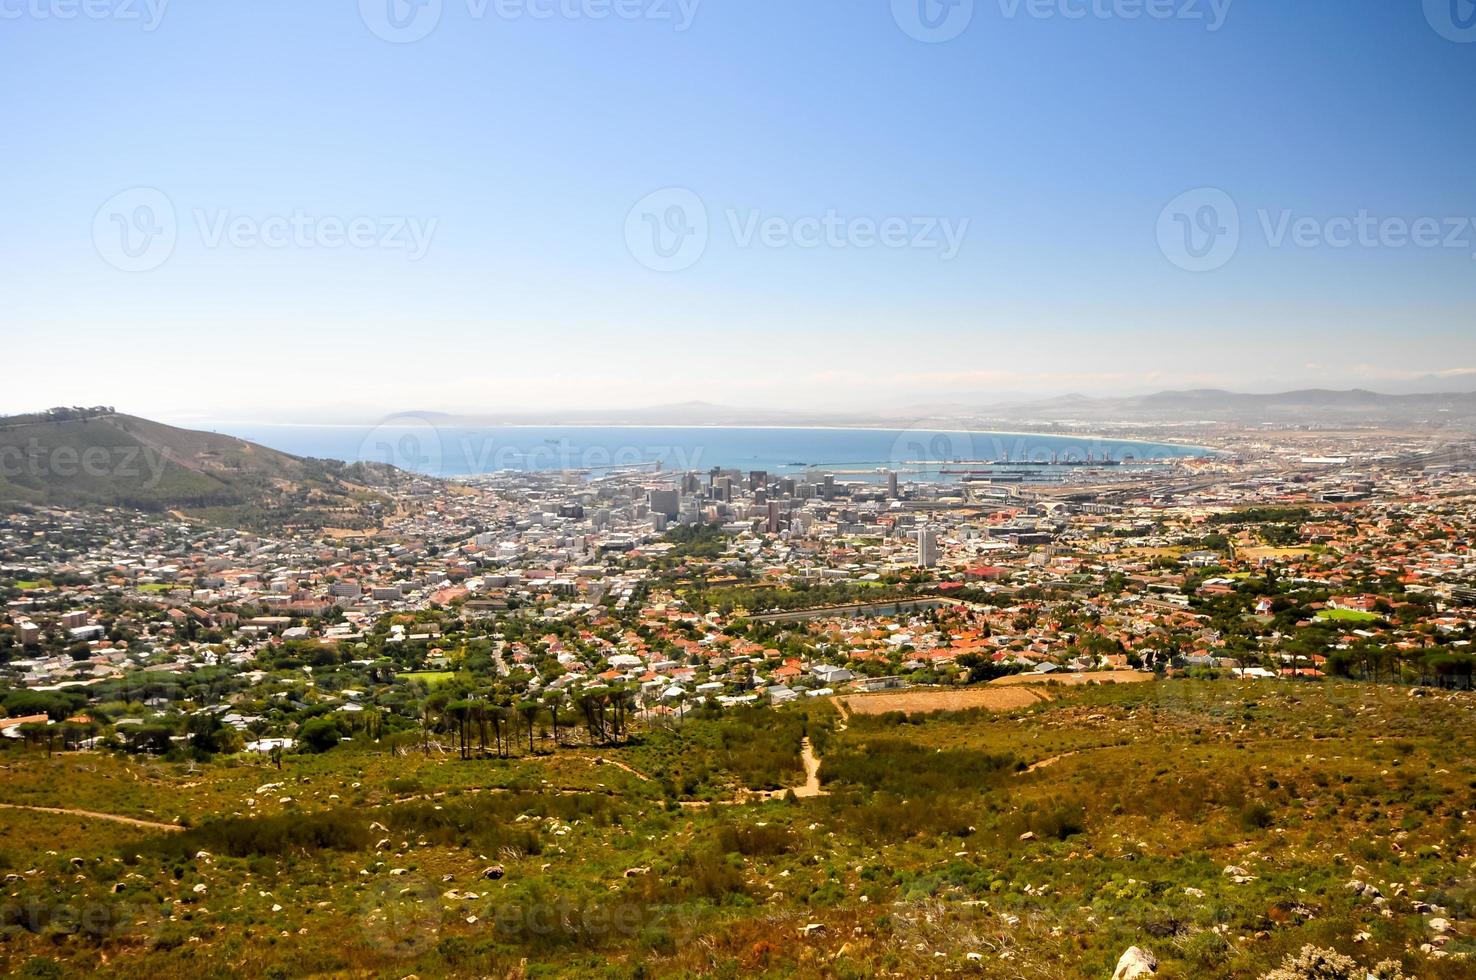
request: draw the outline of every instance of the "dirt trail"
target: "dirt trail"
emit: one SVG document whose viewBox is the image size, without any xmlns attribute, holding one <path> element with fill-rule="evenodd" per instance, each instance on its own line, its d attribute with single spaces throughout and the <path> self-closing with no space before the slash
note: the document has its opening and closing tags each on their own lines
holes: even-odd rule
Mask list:
<svg viewBox="0 0 1476 980">
<path fill-rule="evenodd" d="M 1031 773 L 1043 768 L 1048 767 L 1066 758 L 1077 755 L 1080 750 L 1076 750 L 1043 759 L 1029 766 L 1020 772 L 1021 775 Z"/>
<path fill-rule="evenodd" d="M 820 762 L 814 751 L 810 737 L 805 737 L 802 741 L 802 758 L 806 772 L 806 781 L 803 787 L 794 787 L 794 793 L 797 798 L 808 798 L 817 797 L 824 794 L 819 777 Z"/>
<path fill-rule="evenodd" d="M 601 758 L 589 760 L 596 765 L 609 765 L 622 770 L 636 777 L 640 780 L 646 782 L 651 781 L 650 777 L 627 764 L 617 760 L 606 757 L 599 757 Z"/>
<path fill-rule="evenodd" d="M 764 791 L 744 791 L 740 796 L 740 801 L 746 799 L 761 799 L 768 800 L 782 798 L 792 790 L 796 798 L 811 798 L 827 795 L 819 780 L 820 759 L 815 752 L 810 738 L 806 737 L 802 739 L 801 754 L 806 773 L 806 780 L 803 785 L 776 790 Z"/>
<path fill-rule="evenodd" d="M 106 821 L 150 829 L 179 832 L 185 829 L 179 825 L 140 819 L 105 813 L 76 809 L 0 803 L 0 808 L 75 816 Z"/>
</svg>

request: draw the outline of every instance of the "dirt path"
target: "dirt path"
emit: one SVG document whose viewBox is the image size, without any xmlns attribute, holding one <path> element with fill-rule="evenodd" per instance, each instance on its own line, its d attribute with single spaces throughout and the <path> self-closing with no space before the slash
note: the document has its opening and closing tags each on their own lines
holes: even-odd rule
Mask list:
<svg viewBox="0 0 1476 980">
<path fill-rule="evenodd" d="M 806 774 L 806 780 L 803 785 L 776 790 L 764 791 L 744 791 L 740 796 L 740 802 L 747 799 L 760 799 L 764 800 L 781 799 L 792 791 L 796 798 L 811 798 L 827 795 L 821 786 L 819 778 L 820 760 L 814 750 L 810 738 L 804 737 L 801 746 L 801 755 Z"/>
<path fill-rule="evenodd" d="M 794 793 L 797 798 L 813 798 L 824 794 L 819 777 L 820 762 L 818 756 L 815 754 L 810 737 L 805 737 L 802 741 L 802 758 L 806 772 L 806 781 L 803 786 L 794 788 Z"/>
<path fill-rule="evenodd" d="M 1044 758 L 1019 771 L 1016 775 L 1024 775 L 1053 765 L 1065 759 L 1087 753 L 1096 752 L 1119 747 L 1115 744 L 1087 746 L 1074 750 L 1067 751 L 1054 756 Z M 1254 740 L 1244 740 L 1249 744 Z"/>
<path fill-rule="evenodd" d="M 606 757 L 600 757 L 595 759 L 590 760 L 592 764 L 599 765 L 609 765 L 624 771 L 634 776 L 645 783 L 651 781 L 650 777 L 627 764 L 617 760 Z"/>
<path fill-rule="evenodd" d="M 75 809 L 0 803 L 0 808 L 75 816 L 112 822 L 144 828 L 176 832 L 180 832 L 185 829 L 179 825 L 138 819 L 118 815 Z"/>
<path fill-rule="evenodd" d="M 1064 753 L 1043 759 L 1029 766 L 1018 774 L 1022 775 L 1030 773 L 1050 766 L 1066 758 L 1077 755 L 1080 750 Z"/>
</svg>

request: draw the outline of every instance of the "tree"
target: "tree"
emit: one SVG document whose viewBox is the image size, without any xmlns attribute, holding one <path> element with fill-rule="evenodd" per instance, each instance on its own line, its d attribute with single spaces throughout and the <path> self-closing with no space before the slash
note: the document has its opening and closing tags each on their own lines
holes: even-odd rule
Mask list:
<svg viewBox="0 0 1476 980">
<path fill-rule="evenodd" d="M 325 752 L 337 746 L 340 738 L 340 731 L 338 725 L 331 717 L 319 716 L 304 722 L 298 731 L 299 739 L 304 748 L 315 753 Z"/>
<path fill-rule="evenodd" d="M 534 742 L 535 723 L 540 706 L 536 700 L 521 700 L 516 707 L 523 719 L 528 731 L 530 756 L 536 752 Z"/>
<path fill-rule="evenodd" d="M 470 701 L 459 700 L 447 704 L 445 710 L 445 717 L 452 723 L 455 736 L 459 746 L 460 757 L 464 760 L 469 759 L 468 728 L 473 716 L 473 705 Z"/>
<path fill-rule="evenodd" d="M 551 717 L 553 739 L 556 747 L 560 745 L 558 713 L 560 706 L 566 703 L 566 695 L 560 690 L 547 696 L 546 701 Z"/>
</svg>

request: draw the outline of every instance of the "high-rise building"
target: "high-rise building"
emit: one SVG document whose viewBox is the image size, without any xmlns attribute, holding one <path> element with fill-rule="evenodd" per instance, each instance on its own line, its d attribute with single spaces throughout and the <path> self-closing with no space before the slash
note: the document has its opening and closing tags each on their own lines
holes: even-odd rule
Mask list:
<svg viewBox="0 0 1476 980">
<path fill-rule="evenodd" d="M 649 506 L 652 512 L 662 514 L 669 518 L 676 518 L 680 511 L 680 493 L 676 490 L 658 490 L 652 489 L 648 495 Z"/>
<path fill-rule="evenodd" d="M 937 565 L 939 558 L 939 550 L 936 532 L 927 527 L 919 529 L 916 534 L 917 550 L 917 566 L 923 568 L 930 568 Z"/>
<path fill-rule="evenodd" d="M 896 471 L 889 471 L 887 475 L 887 495 L 891 498 L 895 499 L 899 497 L 899 490 L 898 475 Z"/>
</svg>

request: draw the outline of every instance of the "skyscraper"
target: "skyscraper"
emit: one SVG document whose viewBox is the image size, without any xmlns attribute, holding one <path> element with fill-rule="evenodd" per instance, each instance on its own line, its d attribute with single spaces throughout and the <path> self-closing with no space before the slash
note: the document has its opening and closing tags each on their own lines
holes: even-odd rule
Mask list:
<svg viewBox="0 0 1476 980">
<path fill-rule="evenodd" d="M 917 552 L 917 566 L 923 568 L 930 568 L 937 565 L 939 558 L 939 551 L 936 532 L 929 528 L 923 527 L 916 532 Z"/>
<path fill-rule="evenodd" d="M 680 496 L 677 490 L 668 490 L 652 489 L 648 495 L 648 500 L 651 511 L 673 519 L 677 517 L 680 511 Z"/>
</svg>

